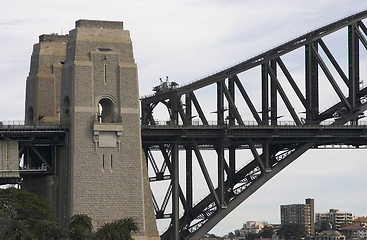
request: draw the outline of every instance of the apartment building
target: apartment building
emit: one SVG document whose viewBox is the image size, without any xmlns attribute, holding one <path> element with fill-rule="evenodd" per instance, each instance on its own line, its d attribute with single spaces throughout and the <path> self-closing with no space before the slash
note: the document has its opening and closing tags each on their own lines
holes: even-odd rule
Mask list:
<svg viewBox="0 0 367 240">
<path fill-rule="evenodd" d="M 305 199 L 305 204 L 296 204 L 282 205 L 280 206 L 281 214 L 281 224 L 290 224 L 294 223 L 301 224 L 305 225 L 307 231 L 308 231 L 309 235 L 313 235 L 315 234 L 314 215 L 314 199 Z"/>
<path fill-rule="evenodd" d="M 328 213 L 316 213 L 316 220 L 317 222 L 326 221 L 331 223 L 333 228 L 333 229 L 337 229 L 337 230 L 345 226 L 352 224 L 353 217 L 351 213 L 340 212 L 338 209 L 330 209 Z"/>
</svg>

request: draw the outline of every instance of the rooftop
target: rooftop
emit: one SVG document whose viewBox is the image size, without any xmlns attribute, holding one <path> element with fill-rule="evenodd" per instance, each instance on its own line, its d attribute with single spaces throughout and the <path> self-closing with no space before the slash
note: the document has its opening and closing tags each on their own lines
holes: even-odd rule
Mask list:
<svg viewBox="0 0 367 240">
<path fill-rule="evenodd" d="M 76 28 L 80 27 L 81 28 L 92 28 L 109 29 L 123 29 L 123 22 L 113 21 L 92 20 L 86 20 L 83 19 L 76 21 Z"/>
</svg>

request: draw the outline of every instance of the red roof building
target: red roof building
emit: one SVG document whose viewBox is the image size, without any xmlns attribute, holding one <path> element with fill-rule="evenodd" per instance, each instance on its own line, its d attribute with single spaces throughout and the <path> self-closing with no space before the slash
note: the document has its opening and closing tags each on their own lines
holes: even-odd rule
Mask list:
<svg viewBox="0 0 367 240">
<path fill-rule="evenodd" d="M 347 239 L 353 238 L 362 239 L 366 239 L 367 237 L 367 227 L 360 225 L 355 224 L 353 225 L 349 225 L 344 227 L 339 230 L 341 232 L 347 237 Z"/>
</svg>

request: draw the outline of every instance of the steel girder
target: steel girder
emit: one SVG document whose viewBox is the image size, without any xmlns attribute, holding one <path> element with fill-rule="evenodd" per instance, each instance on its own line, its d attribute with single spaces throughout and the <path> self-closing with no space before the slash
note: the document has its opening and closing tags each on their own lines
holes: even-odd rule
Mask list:
<svg viewBox="0 0 367 240">
<path fill-rule="evenodd" d="M 367 107 L 367 89 L 360 85 L 361 51 L 367 49 L 367 28 L 362 20 L 367 17 L 367 11 L 363 11 L 308 33 L 241 63 L 195 82 L 179 87 L 175 84 L 170 88 L 156 88 L 156 94 L 141 99 L 143 148 L 154 172 L 150 182 L 171 180 L 161 208 L 158 204 L 154 192 L 153 197 L 157 218 L 171 218 L 171 223 L 167 231 L 162 235 L 162 239 L 197 239 L 207 232 L 236 207 L 276 174 L 309 149 L 325 145 L 344 145 L 355 148 L 366 146 L 366 126 L 360 121 Z M 347 29 L 346 44 L 348 56 L 341 61 L 333 54 L 332 46 L 325 37 L 342 29 Z M 195 203 L 193 197 L 193 160 L 197 161 L 206 185 L 210 192 L 205 198 Z M 287 56 L 303 48 L 304 79 L 287 66 Z M 243 167 L 236 166 L 241 156 L 237 152 L 241 149 L 250 149 L 253 160 Z M 260 73 L 257 90 L 261 96 L 252 94 L 254 86 L 253 76 L 247 78 L 243 76 L 254 69 L 259 69 Z M 330 107 L 322 106 L 323 95 L 331 91 L 338 100 Z M 169 119 L 163 123 L 153 112 L 162 104 L 166 108 Z M 214 179 L 208 172 L 208 166 L 215 161 L 218 173 Z M 159 150 L 163 159 L 161 168 L 159 168 L 153 150 Z M 181 159 L 180 150 L 185 151 L 185 171 L 179 169 Z M 215 151 L 217 157 L 207 159 L 204 149 Z M 185 185 L 179 182 L 179 176 L 184 172 L 186 179 Z M 328 92 L 324 92 L 321 86 L 326 82 L 330 85 Z M 280 121 L 282 114 L 287 117 L 288 122 Z M 206 109 L 212 105 L 216 105 L 214 111 Z M 167 210 L 171 198 L 172 211 Z M 210 101 L 206 101 L 210 92 L 212 96 Z M 250 120 L 246 119 L 245 114 L 252 116 Z M 306 117 L 299 117 L 300 112 L 304 113 Z"/>
<path fill-rule="evenodd" d="M 0 185 L 7 184 L 17 184 L 21 183 L 22 179 L 26 179 L 30 177 L 35 177 L 43 175 L 50 175 L 55 174 L 56 162 L 56 155 L 57 149 L 65 145 L 65 139 L 68 133 L 68 128 L 60 127 L 59 125 L 47 126 L 37 126 L 15 125 L 0 125 L 0 140 L 12 140 L 18 142 L 19 152 L 19 159 L 23 158 L 23 168 L 19 167 L 19 172 L 21 179 L 5 178 L 0 179 Z"/>
</svg>

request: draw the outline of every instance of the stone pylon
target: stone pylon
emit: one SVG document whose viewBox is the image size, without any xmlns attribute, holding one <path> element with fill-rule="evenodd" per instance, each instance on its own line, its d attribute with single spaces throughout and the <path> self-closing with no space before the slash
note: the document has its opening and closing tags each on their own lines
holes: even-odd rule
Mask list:
<svg viewBox="0 0 367 240">
<path fill-rule="evenodd" d="M 58 124 L 60 119 L 60 87 L 61 81 L 62 63 L 64 62 L 66 53 L 66 44 L 68 37 L 67 35 L 46 34 L 39 37 L 39 42 L 33 46 L 33 50 L 31 58 L 30 71 L 27 79 L 26 88 L 25 121 L 27 125 Z"/>
<path fill-rule="evenodd" d="M 41 119 L 55 119 L 52 114 L 57 111 L 60 115 L 56 122 L 60 121 L 61 126 L 68 128 L 67 142 L 64 150 L 57 159 L 53 197 L 50 197 L 56 210 L 58 220 L 63 226 L 67 226 L 71 216 L 75 214 L 88 214 L 93 220 L 93 224 L 96 229 L 105 223 L 114 221 L 126 217 L 134 217 L 138 223 L 141 231 L 133 236 L 136 240 L 151 239 L 159 239 L 153 207 L 152 198 L 145 161 L 142 150 L 141 141 L 140 114 L 137 67 L 133 55 L 133 51 L 129 31 L 123 29 L 123 22 L 84 20 L 79 20 L 69 34 L 60 38 L 67 38 L 61 42 L 53 39 L 59 58 L 53 58 L 52 45 L 47 52 L 42 50 L 45 41 L 41 41 L 35 48 L 32 58 L 31 74 L 27 81 L 41 82 L 51 82 L 51 75 L 60 82 L 59 90 L 45 87 L 41 89 L 33 84 L 27 85 L 26 121 L 31 124 L 38 120 L 38 115 L 45 115 Z M 50 90 L 54 99 L 60 96 L 58 111 L 51 110 L 45 113 L 40 112 L 47 106 L 52 104 L 46 99 L 37 103 L 36 99 L 42 98 Z M 39 75 L 42 52 L 49 53 L 49 61 L 44 63 L 46 72 L 50 73 L 42 80 Z"/>
</svg>

